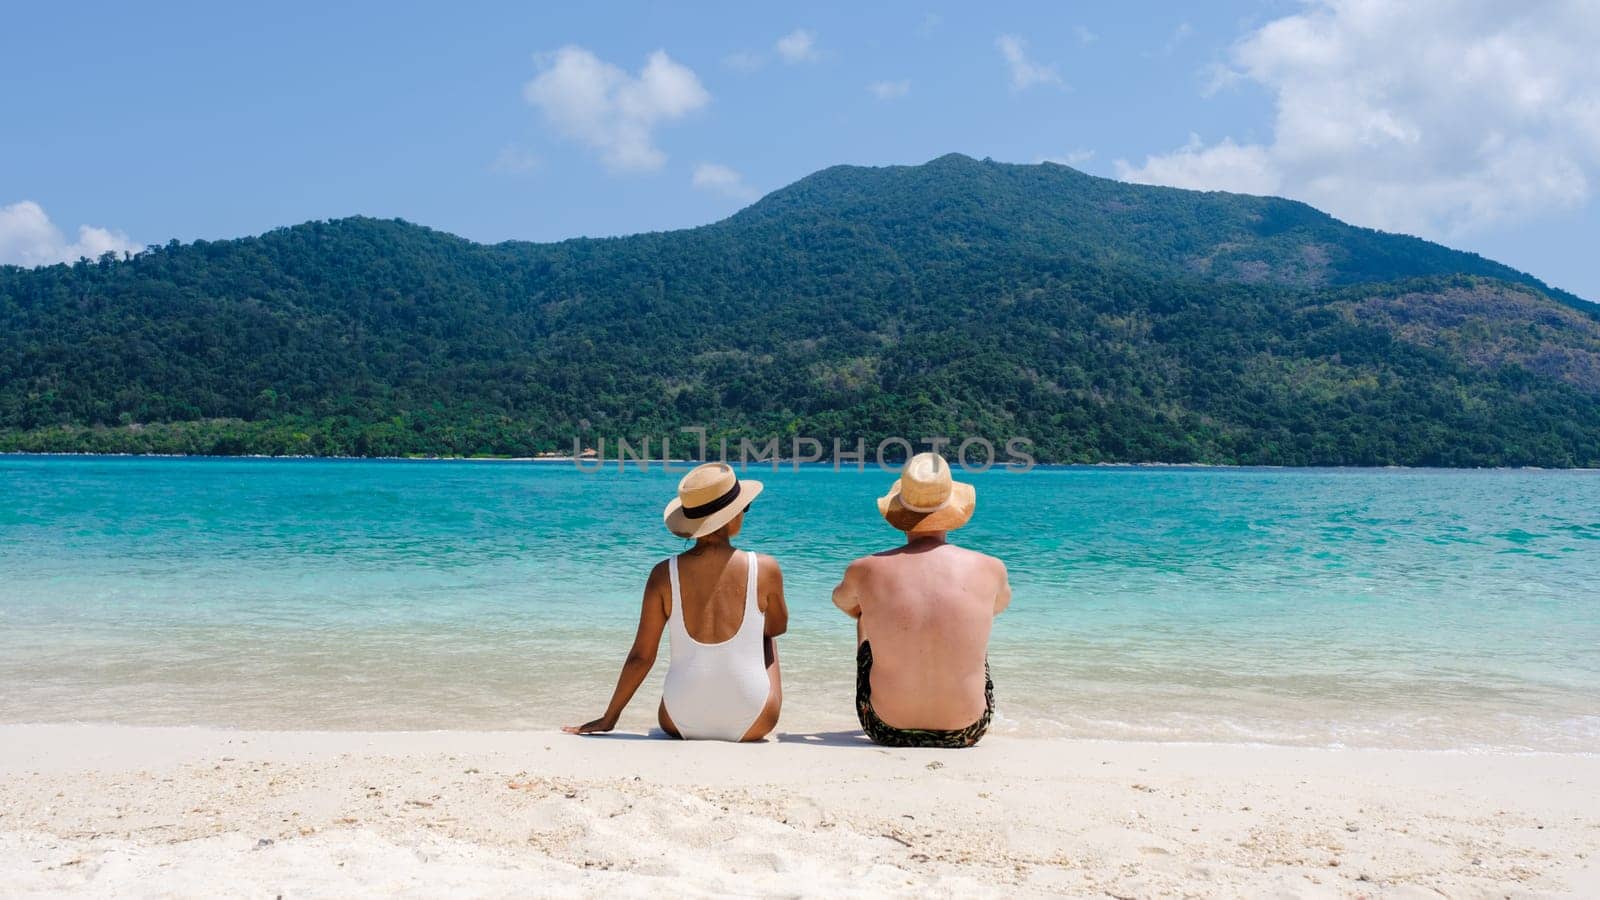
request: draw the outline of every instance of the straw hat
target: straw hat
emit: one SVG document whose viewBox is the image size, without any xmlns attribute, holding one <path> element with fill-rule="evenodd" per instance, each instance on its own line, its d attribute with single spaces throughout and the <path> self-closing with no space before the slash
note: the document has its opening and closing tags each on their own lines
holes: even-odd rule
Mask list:
<svg viewBox="0 0 1600 900">
<path fill-rule="evenodd" d="M 713 533 L 737 517 L 764 490 L 761 482 L 747 480 L 740 482 L 731 466 L 720 461 L 696 466 L 679 481 L 678 496 L 666 505 L 663 515 L 667 529 L 680 537 L 697 538 Z"/>
<path fill-rule="evenodd" d="M 948 463 L 937 454 L 929 452 L 916 455 L 909 460 L 887 495 L 877 501 L 879 510 L 890 525 L 909 534 L 953 530 L 961 527 L 969 521 L 975 509 L 975 490 L 972 485 L 953 481 Z"/>
</svg>

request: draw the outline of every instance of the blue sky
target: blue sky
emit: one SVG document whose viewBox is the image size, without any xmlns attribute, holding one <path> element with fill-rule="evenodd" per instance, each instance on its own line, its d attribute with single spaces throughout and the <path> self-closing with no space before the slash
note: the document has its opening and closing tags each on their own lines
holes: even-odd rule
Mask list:
<svg viewBox="0 0 1600 900">
<path fill-rule="evenodd" d="M 1600 14 L 1578 1 L 1510 5 L 1459 0 L 1286 2 L 1239 0 L 1206 4 L 1114 3 L 808 5 L 720 4 L 679 11 L 662 4 L 303 4 L 13 5 L 0 32 L 0 262 L 40 263 L 86 250 L 244 235 L 310 219 L 353 215 L 396 216 L 484 241 L 618 234 L 691 226 L 723 218 L 757 196 L 831 164 L 915 164 L 951 151 L 1027 164 L 1051 157 L 1104 177 L 1295 196 L 1356 223 L 1416 233 L 1507 262 L 1591 299 L 1600 299 L 1600 209 L 1593 198 L 1600 160 Z"/>
</svg>

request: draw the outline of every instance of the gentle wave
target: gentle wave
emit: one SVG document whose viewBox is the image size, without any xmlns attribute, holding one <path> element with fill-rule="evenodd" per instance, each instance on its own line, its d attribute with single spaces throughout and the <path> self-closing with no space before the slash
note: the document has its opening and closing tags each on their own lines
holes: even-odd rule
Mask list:
<svg viewBox="0 0 1600 900">
<path fill-rule="evenodd" d="M 633 631 L 643 577 L 651 563 L 683 546 L 660 529 L 659 512 L 676 476 L 658 472 L 586 475 L 560 465 L 9 457 L 0 465 L 0 721 L 74 721 L 348 729 L 518 728 L 560 725 L 603 705 Z M 1600 747 L 1599 473 L 1095 468 L 978 475 L 979 513 L 958 539 L 1008 561 L 1017 602 L 996 624 L 991 651 L 1005 732 L 1079 737 L 1582 752 Z M 850 727 L 853 630 L 827 597 L 848 559 L 894 541 L 872 506 L 890 475 L 811 469 L 773 473 L 741 541 L 777 556 L 785 567 L 793 630 L 783 641 L 787 724 Z M 634 704 L 648 723 L 660 671 Z"/>
</svg>

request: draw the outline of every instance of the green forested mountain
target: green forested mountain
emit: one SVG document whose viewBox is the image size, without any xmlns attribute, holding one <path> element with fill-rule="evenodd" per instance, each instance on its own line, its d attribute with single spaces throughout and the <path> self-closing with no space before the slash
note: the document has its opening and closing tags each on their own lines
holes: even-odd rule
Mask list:
<svg viewBox="0 0 1600 900">
<path fill-rule="evenodd" d="M 0 268 L 0 449 L 283 454 L 533 454 L 701 424 L 733 437 L 801 434 L 873 444 L 884 435 L 1028 437 L 1046 462 L 1143 461 L 1287 464 L 1600 465 L 1600 318 L 1594 306 L 1493 261 L 1410 238 L 1347 226 L 1299 202 L 1122 184 L 1055 165 L 1014 166 L 950 155 L 916 167 L 827 169 L 776 192 L 727 220 L 701 228 L 612 239 L 482 245 L 403 222 L 355 218 L 293 226 L 252 238 L 159 247 L 132 258 L 35 269 Z"/>
</svg>

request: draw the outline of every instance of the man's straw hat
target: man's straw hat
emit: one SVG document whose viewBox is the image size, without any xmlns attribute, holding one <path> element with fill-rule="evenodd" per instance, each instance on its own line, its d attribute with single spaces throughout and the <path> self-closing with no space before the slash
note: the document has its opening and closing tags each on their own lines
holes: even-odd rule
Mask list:
<svg viewBox="0 0 1600 900">
<path fill-rule="evenodd" d="M 972 485 L 953 481 L 949 464 L 937 454 L 929 452 L 916 455 L 909 460 L 887 495 L 877 501 L 880 512 L 893 527 L 911 534 L 953 530 L 963 526 L 970 520 L 975 508 L 975 490 Z"/>
<path fill-rule="evenodd" d="M 699 538 L 717 531 L 744 511 L 763 490 L 762 482 L 739 480 L 730 465 L 720 462 L 702 464 L 688 472 L 678 483 L 678 496 L 667 504 L 663 514 L 666 527 L 680 537 Z"/>
</svg>

